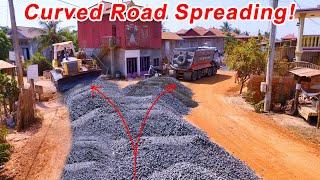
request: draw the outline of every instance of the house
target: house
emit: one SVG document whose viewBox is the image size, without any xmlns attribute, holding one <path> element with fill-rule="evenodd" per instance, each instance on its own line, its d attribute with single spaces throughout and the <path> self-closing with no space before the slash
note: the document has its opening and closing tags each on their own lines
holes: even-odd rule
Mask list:
<svg viewBox="0 0 320 180">
<path fill-rule="evenodd" d="M 29 27 L 19 26 L 17 27 L 18 31 L 19 45 L 20 45 L 22 56 L 23 56 L 25 60 L 30 60 L 30 59 L 38 50 L 38 44 L 36 40 L 36 38 L 44 34 L 44 33 L 43 29 L 34 27 Z M 12 38 L 12 31 L 9 31 L 8 34 L 11 40 Z"/>
<path fill-rule="evenodd" d="M 175 33 L 184 39 L 180 42 L 180 47 L 184 48 L 191 47 L 197 47 L 206 45 L 209 46 L 216 47 L 219 51 L 223 52 L 224 51 L 225 41 L 225 37 L 226 37 L 223 32 L 218 29 L 214 28 L 210 28 L 208 29 L 201 27 L 197 26 L 199 27 L 195 27 L 188 30 L 183 29 Z"/>
<path fill-rule="evenodd" d="M 296 57 L 296 61 L 305 61 L 319 65 L 320 65 L 320 35 L 304 35 L 304 31 L 305 21 L 306 18 L 319 18 L 320 16 L 320 5 L 314 8 L 300 9 L 296 11 L 295 17 L 299 20 L 298 24 L 299 28 L 297 39 L 297 43 L 295 55 Z M 306 58 L 305 54 L 308 53 L 307 57 Z"/>
<path fill-rule="evenodd" d="M 183 39 L 175 33 L 171 32 L 162 32 L 162 59 L 170 60 L 172 58 L 173 54 L 173 50 L 180 47 L 180 43 Z"/>
<path fill-rule="evenodd" d="M 93 22 L 89 20 L 82 22 L 78 22 L 78 40 L 80 49 L 93 56 L 98 56 L 104 64 L 102 68 L 109 73 L 110 71 L 113 78 L 118 71 L 121 75 L 127 78 L 133 77 L 142 76 L 148 72 L 150 65 L 158 66 L 161 65 L 161 37 L 162 27 L 161 22 L 154 21 L 150 22 L 134 21 L 136 22 L 124 21 L 109 21 L 110 11 L 112 3 L 104 1 L 101 2 L 106 4 L 102 21 L 97 22 Z M 126 2 L 128 7 L 135 6 L 141 9 L 141 6 L 137 6 L 132 1 Z"/>
<path fill-rule="evenodd" d="M 293 34 L 287 34 L 279 40 L 276 41 L 276 57 L 280 58 L 281 59 L 286 59 L 292 62 L 296 57 L 297 41 L 297 37 Z M 313 48 L 307 47 L 307 42 L 303 43 L 304 47 L 302 47 L 303 53 L 301 57 L 301 61 L 304 61 L 320 65 L 320 44 L 318 50 Z M 310 37 L 319 37 L 319 41 L 320 39 L 320 35 L 304 35 L 303 38 L 305 42 L 308 39 L 312 40 L 311 39 Z"/>
</svg>

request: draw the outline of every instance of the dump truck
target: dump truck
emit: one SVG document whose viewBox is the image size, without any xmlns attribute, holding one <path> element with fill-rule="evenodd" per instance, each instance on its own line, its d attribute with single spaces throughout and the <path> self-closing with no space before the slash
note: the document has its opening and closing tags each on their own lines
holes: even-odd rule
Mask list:
<svg viewBox="0 0 320 180">
<path fill-rule="evenodd" d="M 70 42 L 65 42 L 61 43 L 53 44 L 54 52 L 54 58 L 52 62 L 53 70 L 50 71 L 52 80 L 59 91 L 65 91 L 71 88 L 77 84 L 83 81 L 90 80 L 96 78 L 101 75 L 102 70 L 97 66 L 96 60 L 91 58 L 87 59 L 85 55 L 82 55 L 82 57 L 77 58 L 74 46 L 72 41 L 68 41 Z"/>
<path fill-rule="evenodd" d="M 214 76 L 217 72 L 220 67 L 221 61 L 221 54 L 217 48 L 213 47 L 203 46 L 204 47 L 182 48 L 178 48 L 174 49 L 174 53 L 173 57 L 170 61 L 170 68 L 169 72 L 170 76 L 174 77 L 181 80 L 194 81 L 206 76 Z"/>
</svg>

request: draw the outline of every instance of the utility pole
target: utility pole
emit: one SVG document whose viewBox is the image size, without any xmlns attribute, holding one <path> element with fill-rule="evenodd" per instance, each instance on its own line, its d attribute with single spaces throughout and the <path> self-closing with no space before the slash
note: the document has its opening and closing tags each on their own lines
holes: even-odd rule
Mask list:
<svg viewBox="0 0 320 180">
<path fill-rule="evenodd" d="M 16 61 L 16 65 L 18 69 L 17 73 L 18 79 L 18 84 L 20 89 L 22 89 L 24 87 L 23 76 L 22 64 L 20 54 L 20 49 L 19 44 L 18 33 L 16 24 L 15 13 L 13 2 L 13 0 L 8 0 L 10 12 L 11 25 L 12 33 L 12 38 L 14 45 L 14 49 Z"/>
<path fill-rule="evenodd" d="M 15 13 L 13 2 L 13 0 L 8 0 L 9 7 L 10 11 L 11 27 L 13 36 L 12 41 L 13 39 L 14 46 L 16 65 L 18 69 L 17 72 L 18 79 L 18 83 L 20 91 L 17 110 L 17 115 L 16 120 L 18 125 L 18 127 L 21 122 L 22 118 L 21 116 L 22 100 L 22 95 L 24 86 L 23 75 L 22 64 L 20 54 L 20 49 L 19 44 L 18 33 L 16 24 Z"/>
<path fill-rule="evenodd" d="M 269 54 L 267 68 L 266 77 L 267 91 L 265 95 L 264 106 L 264 110 L 265 112 L 269 112 L 271 108 L 272 90 L 272 84 L 273 70 L 275 54 L 275 49 L 276 31 L 276 25 L 271 22 L 271 26 L 269 42 Z M 270 3 L 275 10 L 278 6 L 278 0 L 270 0 Z"/>
</svg>

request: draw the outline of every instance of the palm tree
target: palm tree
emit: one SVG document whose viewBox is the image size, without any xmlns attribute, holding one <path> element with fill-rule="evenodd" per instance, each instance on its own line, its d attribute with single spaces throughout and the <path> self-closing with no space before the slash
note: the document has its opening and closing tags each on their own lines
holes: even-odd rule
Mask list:
<svg viewBox="0 0 320 180">
<path fill-rule="evenodd" d="M 241 30 L 238 28 L 234 28 L 233 31 L 235 33 L 238 35 L 242 34 L 241 33 Z"/>
<path fill-rule="evenodd" d="M 227 22 L 223 22 L 223 26 L 222 24 L 221 29 L 223 32 L 230 33 L 232 30 L 232 26 L 231 28 L 232 25 L 231 24 Z"/>
<path fill-rule="evenodd" d="M 247 31 L 246 31 L 242 33 L 246 35 L 248 36 L 251 34 Z"/>
<path fill-rule="evenodd" d="M 61 21 L 52 21 L 46 22 L 40 21 L 39 23 L 41 27 L 42 25 L 43 31 L 42 29 L 43 34 L 37 39 L 38 41 L 38 45 L 39 51 L 43 51 L 49 48 L 52 48 L 52 44 L 58 43 L 63 41 L 63 37 L 58 33 L 58 26 L 60 22 Z"/>
</svg>

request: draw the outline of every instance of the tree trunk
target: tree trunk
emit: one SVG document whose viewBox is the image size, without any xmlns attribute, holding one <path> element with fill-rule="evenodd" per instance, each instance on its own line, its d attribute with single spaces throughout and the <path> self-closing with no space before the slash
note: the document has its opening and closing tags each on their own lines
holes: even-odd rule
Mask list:
<svg viewBox="0 0 320 180">
<path fill-rule="evenodd" d="M 244 84 L 245 82 L 242 81 L 241 83 L 240 94 L 241 95 L 243 90 Z"/>
</svg>

